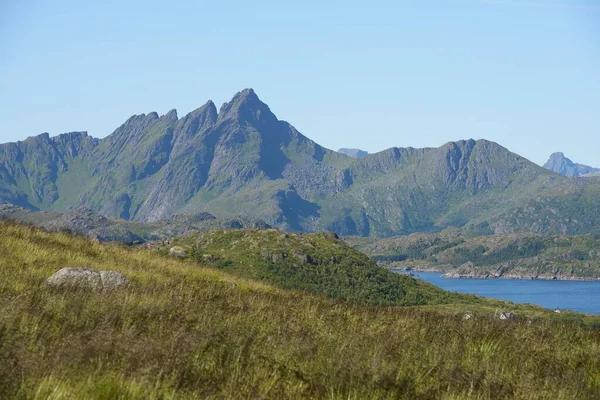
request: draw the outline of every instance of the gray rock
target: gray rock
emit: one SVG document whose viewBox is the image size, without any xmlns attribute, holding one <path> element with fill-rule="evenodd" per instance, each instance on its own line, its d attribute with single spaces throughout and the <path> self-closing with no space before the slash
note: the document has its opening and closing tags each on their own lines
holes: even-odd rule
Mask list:
<svg viewBox="0 0 600 400">
<path fill-rule="evenodd" d="M 129 280 L 123 275 L 114 271 L 99 271 L 88 268 L 75 267 L 73 268 L 63 268 L 57 272 L 45 281 L 46 285 L 50 287 L 61 288 L 74 288 L 89 289 L 99 291 L 104 291 L 120 289 L 125 287 L 129 284 Z"/>
<path fill-rule="evenodd" d="M 188 256 L 188 252 L 183 248 L 178 246 L 173 246 L 169 251 L 169 256 L 179 258 L 184 258 Z"/>
<path fill-rule="evenodd" d="M 514 314 L 510 312 L 501 312 L 498 317 L 502 320 L 513 320 L 514 318 Z"/>
<path fill-rule="evenodd" d="M 52 231 L 60 231 L 64 230 L 79 234 L 87 234 L 90 230 L 98 228 L 105 228 L 115 224 L 105 217 L 85 207 L 81 207 L 71 212 L 60 215 L 60 217 L 39 225 L 43 228 Z"/>
</svg>

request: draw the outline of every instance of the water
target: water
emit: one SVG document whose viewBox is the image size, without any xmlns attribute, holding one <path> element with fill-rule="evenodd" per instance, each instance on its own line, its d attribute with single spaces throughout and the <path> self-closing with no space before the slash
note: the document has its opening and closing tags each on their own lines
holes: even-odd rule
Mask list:
<svg viewBox="0 0 600 400">
<path fill-rule="evenodd" d="M 442 278 L 440 273 L 422 272 L 414 272 L 416 278 L 422 279 L 446 290 L 479 295 L 492 298 L 511 301 L 517 303 L 529 303 L 552 309 L 556 308 L 592 314 L 600 314 L 600 281 L 569 281 L 547 280 L 522 280 L 500 279 L 462 279 Z M 404 271 L 393 271 L 397 273 L 404 273 Z"/>
</svg>

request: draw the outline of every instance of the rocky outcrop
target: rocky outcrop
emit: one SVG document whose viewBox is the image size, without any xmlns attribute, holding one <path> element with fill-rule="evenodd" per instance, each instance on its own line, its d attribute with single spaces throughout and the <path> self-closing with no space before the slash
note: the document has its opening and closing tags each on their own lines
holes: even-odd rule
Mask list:
<svg viewBox="0 0 600 400">
<path fill-rule="evenodd" d="M 60 215 L 58 218 L 42 224 L 41 227 L 50 231 L 68 231 L 80 234 L 86 234 L 90 231 L 97 228 L 105 228 L 115 224 L 107 218 L 99 214 L 94 212 L 88 208 L 83 207 L 74 211 Z"/>
<path fill-rule="evenodd" d="M 114 271 L 99 271 L 88 268 L 74 267 L 76 268 L 63 268 L 47 279 L 45 283 L 48 287 L 57 288 L 84 289 L 99 291 L 110 291 L 124 288 L 129 285 L 129 280 L 123 275 Z"/>
<path fill-rule="evenodd" d="M 174 246 L 169 249 L 169 256 L 177 258 L 186 258 L 188 255 L 188 251 L 182 247 L 178 246 Z"/>
</svg>

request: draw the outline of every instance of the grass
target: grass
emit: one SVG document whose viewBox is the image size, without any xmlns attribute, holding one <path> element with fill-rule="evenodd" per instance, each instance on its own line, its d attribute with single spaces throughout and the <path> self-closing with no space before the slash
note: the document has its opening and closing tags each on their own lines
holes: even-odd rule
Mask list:
<svg viewBox="0 0 600 400">
<path fill-rule="evenodd" d="M 593 399 L 600 393 L 600 329 L 564 319 L 540 318 L 530 322 L 524 318 L 509 322 L 478 315 L 467 322 L 440 306 L 401 307 L 387 306 L 368 306 L 299 291 L 281 289 L 185 261 L 171 260 L 150 252 L 92 243 L 84 239 L 59 233 L 47 233 L 22 225 L 0 222 L 0 398 L 67 399 L 209 399 L 213 398 L 436 399 Z M 127 290 L 109 293 L 47 289 L 43 284 L 44 279 L 65 265 L 122 271 L 132 282 Z"/>
</svg>

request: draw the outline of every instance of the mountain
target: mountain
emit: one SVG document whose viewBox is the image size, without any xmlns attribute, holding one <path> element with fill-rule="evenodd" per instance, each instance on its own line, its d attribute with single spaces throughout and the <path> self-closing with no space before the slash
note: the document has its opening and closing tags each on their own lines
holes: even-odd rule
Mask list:
<svg viewBox="0 0 600 400">
<path fill-rule="evenodd" d="M 575 177 L 592 174 L 600 172 L 600 168 L 595 168 L 588 166 L 580 164 L 575 163 L 568 158 L 566 158 L 562 152 L 558 152 L 552 154 L 549 159 L 544 165 L 544 169 L 545 168 L 560 174 L 564 176 Z"/>
<path fill-rule="evenodd" d="M 44 134 L 19 142 L 0 145 L 0 201 L 35 210 L 68 212 L 83 206 L 106 217 L 155 223 L 171 216 L 208 212 L 219 218 L 229 218 L 241 215 L 263 220 L 269 225 L 291 231 L 331 230 L 343 235 L 388 236 L 453 227 L 499 233 L 529 231 L 539 233 L 584 233 L 600 231 L 600 183 L 595 179 L 570 179 L 554 174 L 495 143 L 484 140 L 466 140 L 448 143 L 438 148 L 392 148 L 360 158 L 352 158 L 324 148 L 303 135 L 287 122 L 279 120 L 250 88 L 238 93 L 218 110 L 211 101 L 179 119 L 175 109 L 162 116 L 152 113 L 133 116 L 106 138 L 97 140 L 80 131 L 54 137 Z"/>
<path fill-rule="evenodd" d="M 361 158 L 367 156 L 369 153 L 366 151 L 358 149 L 348 148 L 340 148 L 337 153 L 341 153 L 354 158 Z"/>
</svg>

